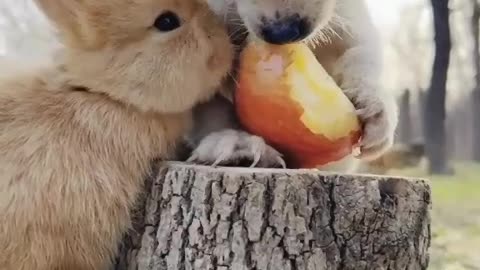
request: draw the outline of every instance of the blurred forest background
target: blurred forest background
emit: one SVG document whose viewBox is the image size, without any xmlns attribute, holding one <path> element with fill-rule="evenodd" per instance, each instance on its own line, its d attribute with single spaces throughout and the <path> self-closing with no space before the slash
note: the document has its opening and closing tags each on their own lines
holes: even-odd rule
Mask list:
<svg viewBox="0 0 480 270">
<path fill-rule="evenodd" d="M 396 148 L 376 163 L 374 173 L 392 174 L 425 177 L 431 180 L 433 195 L 433 213 L 431 269 L 445 270 L 468 269 L 480 269 L 480 157 L 480 64 L 479 35 L 480 3 L 475 0 L 367 0 L 374 21 L 380 31 L 383 40 L 384 68 L 382 83 L 384 89 L 397 96 L 400 110 L 400 124 L 397 130 Z M 14 64 L 26 65 L 50 60 L 51 52 L 59 46 L 48 23 L 30 0 L 0 0 L 0 74 L 9 71 Z"/>
</svg>

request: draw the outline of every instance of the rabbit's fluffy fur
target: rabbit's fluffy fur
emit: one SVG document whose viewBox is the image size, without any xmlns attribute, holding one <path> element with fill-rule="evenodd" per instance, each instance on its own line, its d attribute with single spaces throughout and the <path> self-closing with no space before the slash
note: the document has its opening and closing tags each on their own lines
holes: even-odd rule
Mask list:
<svg viewBox="0 0 480 270">
<path fill-rule="evenodd" d="M 192 106 L 211 97 L 229 70 L 232 62 L 231 44 L 222 23 L 217 20 L 204 3 L 196 0 L 36 0 L 39 6 L 58 29 L 65 48 L 57 64 L 4 78 L 0 82 L 0 269 L 5 270 L 73 270 L 108 269 L 122 235 L 130 227 L 130 213 L 153 159 L 169 157 L 177 141 L 190 127 Z M 181 26 L 171 31 L 161 31 L 153 26 L 156 18 L 168 11 L 175 13 L 180 18 Z"/>
</svg>

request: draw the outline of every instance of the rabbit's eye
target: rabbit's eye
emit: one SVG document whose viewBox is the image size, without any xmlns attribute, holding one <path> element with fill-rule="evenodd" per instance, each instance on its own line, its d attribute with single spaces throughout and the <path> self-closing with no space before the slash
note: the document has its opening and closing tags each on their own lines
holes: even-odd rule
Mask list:
<svg viewBox="0 0 480 270">
<path fill-rule="evenodd" d="M 156 18 L 154 25 L 159 31 L 166 32 L 174 30 L 180 27 L 182 25 L 181 24 L 180 20 L 176 14 L 170 11 L 167 11 Z"/>
</svg>

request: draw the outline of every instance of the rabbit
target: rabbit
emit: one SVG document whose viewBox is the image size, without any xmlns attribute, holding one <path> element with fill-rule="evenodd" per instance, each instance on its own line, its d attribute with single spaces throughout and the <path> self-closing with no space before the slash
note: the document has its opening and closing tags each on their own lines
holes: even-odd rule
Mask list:
<svg viewBox="0 0 480 270">
<path fill-rule="evenodd" d="M 142 189 L 144 180 L 151 170 L 151 162 L 156 159 L 168 159 L 175 151 L 175 145 L 189 129 L 192 123 L 191 108 L 214 95 L 231 68 L 233 49 L 224 26 L 205 4 L 197 0 L 81 0 L 35 0 L 37 4 L 57 29 L 63 46 L 51 65 L 19 72 L 0 81 L 0 269 L 5 270 L 88 270 L 109 269 L 123 235 L 131 226 L 132 209 Z"/>
<path fill-rule="evenodd" d="M 381 89 L 380 80 L 382 68 L 380 39 L 369 15 L 365 0 L 205 0 L 216 14 L 222 16 L 238 48 L 237 54 L 249 39 L 279 45 L 297 42 L 304 42 L 308 44 L 319 61 L 339 85 L 355 106 L 363 126 L 363 135 L 360 144 L 360 155 L 356 157 L 349 156 L 344 159 L 319 168 L 325 170 L 332 170 L 344 172 L 353 172 L 358 168 L 359 160 L 372 160 L 382 155 L 392 146 L 396 127 L 398 123 L 398 111 L 394 95 Z M 235 83 L 226 83 L 222 88 L 223 95 L 218 95 L 212 100 L 195 108 L 197 120 L 191 134 L 186 136 L 193 154 L 186 160 L 196 163 L 219 165 L 237 165 L 241 160 L 253 161 L 250 166 L 265 167 L 276 167 L 285 166 L 281 154 L 259 137 L 244 131 L 235 116 L 233 95 Z"/>
</svg>

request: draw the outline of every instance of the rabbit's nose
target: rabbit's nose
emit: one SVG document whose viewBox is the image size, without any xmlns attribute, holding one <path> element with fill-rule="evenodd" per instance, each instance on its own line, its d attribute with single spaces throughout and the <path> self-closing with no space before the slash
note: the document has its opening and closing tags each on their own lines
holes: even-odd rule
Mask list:
<svg viewBox="0 0 480 270">
<path fill-rule="evenodd" d="M 269 21 L 264 24 L 261 28 L 261 37 L 267 42 L 273 44 L 278 44 L 278 45 L 296 42 L 301 40 L 308 36 L 312 31 L 306 19 L 303 19 L 298 15 L 274 21 Z"/>
</svg>

